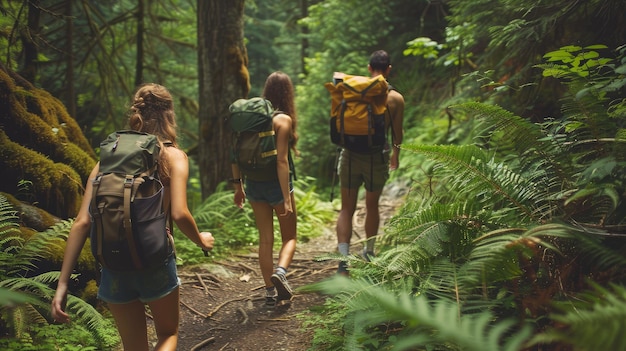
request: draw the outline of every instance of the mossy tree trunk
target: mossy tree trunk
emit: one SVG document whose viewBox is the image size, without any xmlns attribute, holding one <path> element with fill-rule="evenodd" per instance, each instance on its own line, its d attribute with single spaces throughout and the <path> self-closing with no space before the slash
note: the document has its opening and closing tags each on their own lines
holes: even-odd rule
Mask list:
<svg viewBox="0 0 626 351">
<path fill-rule="evenodd" d="M 2 177 L 0 184 L 0 192 L 12 194 L 19 199 L 35 205 L 59 218 L 70 218 L 77 214 L 82 197 L 85 183 L 96 162 L 96 155 L 75 120 L 70 116 L 62 103 L 47 92 L 37 88 L 17 74 L 0 65 L 0 166 Z"/>
<path fill-rule="evenodd" d="M 231 172 L 229 149 L 231 134 L 224 120 L 227 115 L 230 103 L 239 98 L 246 97 L 250 89 L 247 66 L 248 58 L 243 39 L 243 24 L 244 0 L 197 0 L 199 87 L 199 161 L 202 195 L 204 199 L 213 192 L 218 184 L 229 177 Z"/>
</svg>

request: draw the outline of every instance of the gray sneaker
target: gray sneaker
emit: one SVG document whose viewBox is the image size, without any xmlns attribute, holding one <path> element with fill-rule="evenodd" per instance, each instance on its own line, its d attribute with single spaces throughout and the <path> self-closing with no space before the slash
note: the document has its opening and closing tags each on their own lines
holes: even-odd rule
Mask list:
<svg viewBox="0 0 626 351">
<path fill-rule="evenodd" d="M 293 292 L 287 281 L 285 275 L 277 273 L 275 273 L 271 276 L 271 280 L 275 287 L 276 287 L 278 300 L 289 300 L 293 297 Z"/>
<path fill-rule="evenodd" d="M 271 292 L 266 291 L 265 302 L 265 306 L 269 308 L 271 308 L 275 307 L 277 303 L 277 298 L 275 290 L 270 293 Z"/>
</svg>

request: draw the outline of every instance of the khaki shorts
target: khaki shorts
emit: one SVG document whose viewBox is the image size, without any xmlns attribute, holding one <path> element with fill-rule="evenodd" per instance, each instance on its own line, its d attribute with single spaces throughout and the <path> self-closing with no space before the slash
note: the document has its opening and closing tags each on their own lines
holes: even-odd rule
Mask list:
<svg viewBox="0 0 626 351">
<path fill-rule="evenodd" d="M 348 151 L 344 149 L 341 151 L 338 168 L 338 172 L 342 188 L 356 189 L 360 187 L 363 183 L 367 191 L 381 191 L 389 177 L 389 152 L 380 152 L 373 154 L 361 154 Z"/>
</svg>

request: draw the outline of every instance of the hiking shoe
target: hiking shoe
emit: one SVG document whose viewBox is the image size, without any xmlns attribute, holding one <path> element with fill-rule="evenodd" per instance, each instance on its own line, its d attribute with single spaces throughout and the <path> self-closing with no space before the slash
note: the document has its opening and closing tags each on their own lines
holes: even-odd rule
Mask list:
<svg viewBox="0 0 626 351">
<path fill-rule="evenodd" d="M 348 265 L 346 261 L 340 261 L 338 266 L 337 273 L 338 275 L 347 276 L 345 277 L 349 276 Z"/>
<path fill-rule="evenodd" d="M 362 256 L 367 262 L 371 262 L 371 261 L 375 256 L 374 252 L 372 251 L 364 251 L 362 255 Z"/>
<path fill-rule="evenodd" d="M 278 295 L 277 294 L 278 300 L 289 300 L 293 297 L 293 292 L 287 281 L 285 274 L 275 273 L 271 277 L 272 282 L 276 288 Z"/>
<path fill-rule="evenodd" d="M 270 293 L 269 291 L 266 291 L 265 302 L 265 306 L 269 308 L 271 308 L 275 307 L 277 303 L 277 298 L 275 290 Z"/>
</svg>

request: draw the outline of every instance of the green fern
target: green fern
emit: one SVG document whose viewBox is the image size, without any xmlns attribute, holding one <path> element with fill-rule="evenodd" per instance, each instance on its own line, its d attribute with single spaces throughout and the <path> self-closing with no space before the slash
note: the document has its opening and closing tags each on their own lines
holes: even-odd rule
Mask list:
<svg viewBox="0 0 626 351">
<path fill-rule="evenodd" d="M 48 256 L 54 247 L 61 247 L 67 237 L 72 221 L 63 221 L 43 232 L 34 233 L 27 241 L 20 238 L 15 213 L 5 196 L 0 196 L 0 244 L 2 248 L 0 252 L 0 291 L 6 291 L 19 294 L 20 298 L 15 302 L 21 302 L 15 308 L 0 308 L 2 320 L 11 321 L 10 328 L 13 336 L 19 339 L 24 337 L 28 339 L 32 338 L 32 329 L 39 325 L 46 325 L 49 320 L 50 301 L 55 292 L 51 287 L 58 279 L 60 272 L 45 272 L 34 276 L 32 272 L 40 259 Z M 111 346 L 118 342 L 115 338 L 111 339 L 109 330 L 111 326 L 110 322 L 99 313 L 95 308 L 79 298 L 69 295 L 67 311 L 75 316 L 78 323 L 85 325 L 92 334 L 96 344 L 105 347 Z"/>
<path fill-rule="evenodd" d="M 458 304 L 444 300 L 432 302 L 423 296 L 415 296 L 404 291 L 393 293 L 380 287 L 374 286 L 364 281 L 352 280 L 339 277 L 315 285 L 315 289 L 341 297 L 343 302 L 351 309 L 353 320 L 350 324 L 353 328 L 345 342 L 346 347 L 350 345 L 374 345 L 381 341 L 375 338 L 384 336 L 376 332 L 377 328 L 393 321 L 396 330 L 392 336 L 378 344 L 378 349 L 409 350 L 419 347 L 431 348 L 437 345 L 454 346 L 464 350 L 498 350 L 520 350 L 531 334 L 531 328 L 527 325 L 519 325 L 516 321 L 508 319 L 500 320 L 489 311 L 461 315 Z"/>
<path fill-rule="evenodd" d="M 533 344 L 548 343 L 557 341 L 574 346 L 581 350 L 626 350 L 626 345 L 623 338 L 626 316 L 626 286 L 613 285 L 609 288 L 604 288 L 596 284 L 592 290 L 572 298 L 568 301 L 557 304 L 559 311 L 551 315 L 552 319 L 563 327 L 553 327 L 545 332 L 538 335 L 532 340 Z"/>
<path fill-rule="evenodd" d="M 504 208 L 515 211 L 508 214 L 507 218 L 512 221 L 536 221 L 546 216 L 551 212 L 551 208 L 541 210 L 546 203 L 547 193 L 531 179 L 526 178 L 510 169 L 505 164 L 497 163 L 491 160 L 487 153 L 475 146 L 440 146 L 418 145 L 406 145 L 402 149 L 422 154 L 437 161 L 438 167 L 447 177 L 447 181 L 454 193 L 479 201 L 492 208 Z"/>
</svg>

